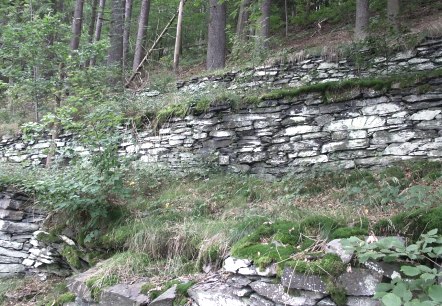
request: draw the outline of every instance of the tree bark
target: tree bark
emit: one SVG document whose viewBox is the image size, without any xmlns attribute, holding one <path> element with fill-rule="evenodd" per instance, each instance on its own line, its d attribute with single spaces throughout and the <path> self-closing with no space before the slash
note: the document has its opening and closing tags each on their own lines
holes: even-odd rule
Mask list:
<svg viewBox="0 0 442 306">
<path fill-rule="evenodd" d="M 97 12 L 98 0 L 93 0 L 92 2 L 91 21 L 89 25 L 88 33 L 89 39 L 89 43 L 92 43 L 94 39 L 94 31 L 97 18 Z"/>
<path fill-rule="evenodd" d="M 221 3 L 217 0 L 210 0 L 210 15 L 208 31 L 208 42 L 207 57 L 207 61 L 206 65 L 208 70 L 220 69 L 225 67 L 226 51 L 226 34 L 225 30 L 226 26 L 226 4 L 224 1 Z"/>
<path fill-rule="evenodd" d="M 99 6 L 96 20 L 94 36 L 93 41 L 93 43 L 97 43 L 101 39 L 101 35 L 103 22 L 103 18 L 106 1 L 104 0 L 99 0 Z M 96 57 L 94 56 L 90 61 L 90 66 L 94 66 L 96 62 Z"/>
<path fill-rule="evenodd" d="M 124 8 L 125 0 L 112 0 L 111 11 L 111 17 L 110 34 L 110 48 L 108 54 L 108 64 L 122 66 L 123 54 L 123 45 L 124 23 Z"/>
<path fill-rule="evenodd" d="M 244 41 L 246 37 L 246 33 L 245 31 L 249 18 L 249 9 L 251 2 L 251 0 L 243 0 L 241 3 L 240 9 L 238 17 L 236 32 L 237 39 L 241 41 Z"/>
<path fill-rule="evenodd" d="M 388 19 L 390 23 L 395 30 L 398 30 L 400 25 L 398 17 L 400 9 L 400 0 L 388 0 L 387 5 L 387 11 Z"/>
<path fill-rule="evenodd" d="M 125 17 L 124 21 L 125 23 L 124 27 L 123 42 L 123 66 L 126 67 L 127 65 L 128 56 L 129 50 L 129 46 L 130 30 L 131 26 L 132 8 L 132 0 L 126 0 L 125 5 Z"/>
<path fill-rule="evenodd" d="M 177 30 L 176 34 L 176 38 L 174 54 L 174 63 L 173 67 L 175 73 L 178 73 L 179 63 L 180 52 L 182 43 L 182 25 L 184 6 L 184 0 L 180 0 L 180 2 L 178 12 Z"/>
<path fill-rule="evenodd" d="M 369 4 L 368 0 L 357 0 L 356 5 L 356 14 L 355 31 L 354 36 L 355 40 L 360 41 L 358 40 L 363 40 L 367 37 L 368 33 L 369 17 Z"/>
<path fill-rule="evenodd" d="M 142 0 L 140 13 L 138 23 L 138 28 L 134 55 L 133 66 L 133 71 L 135 72 L 140 64 L 143 57 L 143 49 L 145 33 L 148 25 L 150 9 L 150 0 Z"/>
<path fill-rule="evenodd" d="M 72 25 L 72 34 L 71 45 L 70 45 L 72 50 L 77 50 L 79 47 L 82 28 L 83 11 L 84 1 L 85 0 L 76 0 L 76 1 L 73 20 Z"/>
<path fill-rule="evenodd" d="M 270 16 L 271 0 L 263 0 L 261 7 L 261 12 L 260 29 L 262 42 L 262 46 L 265 48 L 269 47 L 268 46 L 268 42 L 270 37 Z"/>
</svg>

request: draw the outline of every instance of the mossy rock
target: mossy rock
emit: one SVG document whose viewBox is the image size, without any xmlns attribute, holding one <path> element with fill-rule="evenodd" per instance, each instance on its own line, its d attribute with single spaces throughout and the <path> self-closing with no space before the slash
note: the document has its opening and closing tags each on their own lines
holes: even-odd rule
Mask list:
<svg viewBox="0 0 442 306">
<path fill-rule="evenodd" d="M 442 232 L 442 206 L 428 209 L 427 208 L 423 208 L 401 213 L 389 219 L 383 219 L 377 222 L 374 226 L 374 232 L 378 235 L 390 235 L 401 234 L 414 240 L 418 239 L 421 234 L 432 229 L 438 229 L 438 233 Z"/>
<path fill-rule="evenodd" d="M 56 306 L 61 306 L 71 302 L 74 302 L 76 298 L 76 296 L 74 293 L 69 292 L 59 295 L 55 301 L 47 305 Z"/>
<path fill-rule="evenodd" d="M 341 286 L 336 282 L 332 279 L 329 277 L 326 281 L 326 289 L 329 294 L 330 294 L 330 298 L 334 301 L 337 306 L 343 306 L 347 305 L 347 298 L 348 300 L 347 294 L 345 288 Z"/>
<path fill-rule="evenodd" d="M 37 236 L 36 239 L 41 242 L 48 244 L 58 243 L 62 243 L 63 241 L 58 235 L 52 232 L 48 233 L 44 232 L 40 232 Z"/>
<path fill-rule="evenodd" d="M 354 227 L 343 227 L 335 230 L 333 232 L 330 237 L 330 239 L 349 238 L 353 236 L 361 237 L 362 236 L 368 236 L 368 228 Z"/>
<path fill-rule="evenodd" d="M 327 216 L 318 215 L 314 216 L 310 216 L 303 220 L 300 224 L 300 230 L 302 234 L 309 235 L 316 235 L 320 234 L 323 238 L 328 238 L 331 232 L 340 227 L 344 226 L 343 222 Z"/>
<path fill-rule="evenodd" d="M 298 273 L 309 274 L 328 276 L 337 276 L 341 274 L 345 271 L 346 267 L 342 260 L 337 255 L 333 254 L 326 254 L 314 261 L 305 261 L 304 259 L 294 260 L 290 260 L 280 264 L 279 269 L 281 272 L 285 267 L 289 267 L 293 269 Z"/>
<path fill-rule="evenodd" d="M 61 254 L 66 261 L 73 270 L 79 270 L 83 268 L 83 265 L 80 258 L 81 254 L 79 250 L 76 247 L 68 245 L 64 245 L 61 251 Z"/>
</svg>

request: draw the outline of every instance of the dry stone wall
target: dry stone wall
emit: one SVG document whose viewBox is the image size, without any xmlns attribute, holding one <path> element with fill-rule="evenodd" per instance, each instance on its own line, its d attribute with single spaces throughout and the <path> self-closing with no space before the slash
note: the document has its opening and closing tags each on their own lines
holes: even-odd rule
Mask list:
<svg viewBox="0 0 442 306">
<path fill-rule="evenodd" d="M 49 266 L 57 266 L 61 259 L 54 247 L 46 245 L 42 242 L 38 241 L 38 236 L 41 231 L 41 225 L 46 217 L 45 213 L 32 207 L 31 202 L 27 196 L 21 193 L 7 190 L 0 193 L 0 278 L 14 276 L 31 272 L 42 272 Z M 52 269 L 53 272 L 58 272 Z"/>
<path fill-rule="evenodd" d="M 420 158 L 437 160 L 442 158 L 442 78 L 434 78 L 426 83 L 405 89 L 394 89 L 387 92 L 379 92 L 372 90 L 354 90 L 334 102 L 325 102 L 320 94 L 304 94 L 294 98 L 263 101 L 257 105 L 234 110 L 226 103 L 214 106 L 202 115 L 190 115 L 184 118 L 173 118 L 156 130 L 151 129 L 140 131 L 135 138 L 128 134 L 119 151 L 121 156 L 135 157 L 148 164 L 162 165 L 173 168 L 185 168 L 196 167 L 203 162 L 210 162 L 233 171 L 241 171 L 271 177 L 277 177 L 285 174 L 301 172 L 318 167 L 331 169 L 380 166 L 399 161 Z M 4 138 L 0 145 L 0 161 L 43 164 L 50 141 L 44 139 L 34 142 L 26 142 L 20 139 Z M 60 153 L 68 149 L 82 157 L 90 154 L 84 147 L 76 145 L 73 135 L 64 135 L 56 141 Z"/>
<path fill-rule="evenodd" d="M 356 65 L 354 61 L 347 59 L 340 59 L 335 56 L 334 60 L 330 60 L 323 56 L 310 56 L 303 53 L 297 53 L 288 62 L 245 69 L 237 71 L 232 71 L 225 74 L 194 78 L 190 80 L 177 82 L 177 86 L 180 91 L 187 92 L 197 92 L 211 86 L 224 87 L 230 90 L 245 90 L 259 88 L 276 88 L 285 86 L 296 87 L 310 84 L 373 76 L 393 74 L 408 71 L 425 71 L 442 67 L 442 37 L 437 38 L 429 38 L 412 50 L 398 53 L 389 58 L 379 57 L 368 60 Z"/>
</svg>

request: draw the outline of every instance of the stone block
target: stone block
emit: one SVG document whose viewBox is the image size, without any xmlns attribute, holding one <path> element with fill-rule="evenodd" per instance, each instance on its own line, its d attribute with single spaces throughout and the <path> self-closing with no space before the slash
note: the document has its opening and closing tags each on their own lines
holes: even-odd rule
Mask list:
<svg viewBox="0 0 442 306">
<path fill-rule="evenodd" d="M 280 284 L 276 284 L 259 281 L 257 281 L 250 284 L 250 287 L 258 294 L 270 300 L 275 303 L 290 306 L 300 306 L 315 305 L 317 301 L 308 299 L 305 297 L 296 297 L 286 293 L 284 287 Z"/>
<path fill-rule="evenodd" d="M 114 286 L 107 288 L 103 289 L 100 299 L 100 304 L 110 306 L 135 306 L 148 305 L 150 300 L 148 296 L 141 293 L 141 288 L 144 283 L 136 283 L 134 284 L 118 284 Z M 172 306 L 172 304 L 160 303 L 154 304 L 160 306 Z"/>
<path fill-rule="evenodd" d="M 346 289 L 347 295 L 356 296 L 370 296 L 374 295 L 376 291 L 376 287 L 382 280 L 383 275 L 379 273 L 375 272 L 371 270 L 358 268 L 353 268 L 351 272 L 346 272 L 338 277 L 338 282 Z"/>
<path fill-rule="evenodd" d="M 326 287 L 325 283 L 320 276 L 314 275 L 305 274 L 296 272 L 290 268 L 285 268 L 282 275 L 281 280 L 282 285 L 287 288 L 294 289 L 307 290 L 322 293 L 327 293 Z"/>
</svg>

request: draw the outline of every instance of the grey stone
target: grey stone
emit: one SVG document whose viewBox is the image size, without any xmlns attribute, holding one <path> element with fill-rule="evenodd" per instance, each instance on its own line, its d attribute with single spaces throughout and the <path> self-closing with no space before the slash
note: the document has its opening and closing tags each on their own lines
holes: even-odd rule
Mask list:
<svg viewBox="0 0 442 306">
<path fill-rule="evenodd" d="M 348 295 L 355 296 L 371 296 L 375 294 L 376 287 L 382 280 L 383 275 L 379 273 L 375 272 L 371 270 L 358 268 L 353 268 L 351 272 L 347 272 L 338 277 L 338 280 L 342 285 L 345 289 Z"/>
<path fill-rule="evenodd" d="M 10 209 L 17 210 L 22 208 L 23 204 L 23 202 L 9 198 L 4 198 L 6 199 L 0 199 L 0 209 Z"/>
<path fill-rule="evenodd" d="M 0 263 L 3 264 L 17 264 L 22 263 L 22 259 L 18 257 L 12 257 L 8 256 L 0 255 Z"/>
<path fill-rule="evenodd" d="M 23 219 L 24 212 L 22 211 L 10 210 L 0 209 L 0 219 L 16 221 L 19 221 Z"/>
<path fill-rule="evenodd" d="M 426 121 L 435 119 L 436 116 L 442 112 L 442 110 L 422 110 L 414 114 L 410 117 L 410 120 L 424 120 Z"/>
<path fill-rule="evenodd" d="M 347 306 L 381 306 L 381 302 L 373 299 L 369 297 L 357 297 L 349 296 L 347 302 Z"/>
<path fill-rule="evenodd" d="M 290 306 L 315 305 L 316 302 L 314 300 L 310 300 L 304 297 L 295 297 L 285 292 L 284 288 L 281 284 L 276 284 L 268 283 L 260 281 L 257 281 L 250 284 L 250 287 L 257 293 L 261 296 L 263 296 L 268 299 L 276 303 L 284 304 Z"/>
<path fill-rule="evenodd" d="M 16 242 L 14 241 L 10 241 L 0 240 L 0 247 L 6 248 L 8 249 L 21 250 L 23 247 L 23 243 Z"/>
<path fill-rule="evenodd" d="M 28 253 L 26 253 L 19 251 L 7 249 L 6 248 L 0 247 L 0 255 L 9 257 L 20 258 L 26 258 L 28 257 Z"/>
<path fill-rule="evenodd" d="M 347 140 L 338 142 L 334 142 L 328 143 L 323 145 L 321 152 L 322 153 L 334 152 L 336 151 L 351 150 L 355 149 L 368 147 L 369 143 L 369 139 L 354 139 L 352 140 Z"/>
<path fill-rule="evenodd" d="M 334 239 L 326 244 L 324 251 L 327 253 L 335 254 L 340 257 L 343 263 L 348 264 L 351 260 L 353 256 L 353 252 L 347 250 L 343 247 L 341 239 Z"/>
<path fill-rule="evenodd" d="M 377 105 L 369 106 L 365 107 L 361 110 L 364 115 L 382 115 L 390 113 L 398 112 L 402 110 L 401 106 L 395 103 L 382 103 Z"/>
<path fill-rule="evenodd" d="M 281 280 L 282 285 L 287 288 L 307 290 L 322 293 L 327 293 L 326 285 L 320 276 L 314 275 L 309 275 L 295 272 L 292 268 L 285 268 L 282 275 Z"/>
<path fill-rule="evenodd" d="M 363 116 L 359 117 L 348 119 L 337 120 L 330 123 L 324 127 L 324 130 L 329 131 L 355 130 L 367 129 L 372 128 L 380 127 L 385 125 L 385 119 L 378 116 Z"/>
<path fill-rule="evenodd" d="M 25 271 L 25 267 L 21 264 L 0 264 L 0 273 L 5 274 L 13 274 L 24 273 Z"/>
<path fill-rule="evenodd" d="M 271 301 L 268 300 L 256 294 L 252 294 L 250 297 L 250 306 L 275 306 L 275 304 Z"/>
<path fill-rule="evenodd" d="M 36 224 L 27 223 L 21 222 L 22 223 L 8 221 L 4 220 L 0 220 L 0 231 L 5 231 L 11 233 L 20 233 L 33 232 L 37 230 L 38 230 L 39 226 Z"/>
<path fill-rule="evenodd" d="M 321 131 L 320 130 L 320 127 L 318 126 L 301 125 L 299 126 L 298 126 L 286 128 L 284 136 L 291 136 L 308 133 Z"/>
<path fill-rule="evenodd" d="M 385 149 L 384 154 L 389 155 L 408 155 L 419 147 L 419 143 L 415 143 L 405 142 L 407 143 L 397 144 L 391 144 Z"/>
<path fill-rule="evenodd" d="M 248 306 L 248 303 L 241 298 L 233 294 L 234 290 L 227 285 L 218 279 L 214 281 L 209 283 L 203 283 L 192 286 L 188 291 L 189 296 L 197 305 L 212 306 Z"/>
<path fill-rule="evenodd" d="M 177 285 L 174 285 L 163 293 L 149 304 L 149 306 L 173 306 L 173 303 L 176 297 Z"/>
</svg>

